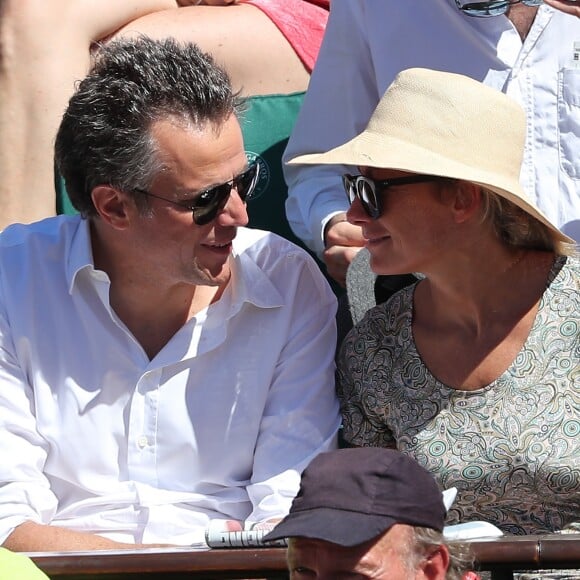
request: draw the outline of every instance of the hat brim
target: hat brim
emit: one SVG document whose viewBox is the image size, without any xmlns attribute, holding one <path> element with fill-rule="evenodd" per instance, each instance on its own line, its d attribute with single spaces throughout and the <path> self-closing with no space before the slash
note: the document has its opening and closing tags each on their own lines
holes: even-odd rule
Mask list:
<svg viewBox="0 0 580 580">
<path fill-rule="evenodd" d="M 301 155 L 290 160 L 288 164 L 331 164 L 390 169 L 462 180 L 474 183 L 486 188 L 518 206 L 551 230 L 556 240 L 568 244 L 576 244 L 575 240 L 565 235 L 534 205 L 528 201 L 518 181 L 497 173 L 491 173 L 425 148 L 418 144 L 400 140 L 393 137 L 373 133 L 366 131 L 349 141 L 324 153 Z"/>
<path fill-rule="evenodd" d="M 356 546 L 377 537 L 385 532 L 398 522 L 391 517 L 352 512 L 330 508 L 320 508 L 291 513 L 283 520 L 269 533 L 262 538 L 264 542 L 272 541 L 284 538 L 299 537 L 322 540 L 347 547 Z"/>
</svg>

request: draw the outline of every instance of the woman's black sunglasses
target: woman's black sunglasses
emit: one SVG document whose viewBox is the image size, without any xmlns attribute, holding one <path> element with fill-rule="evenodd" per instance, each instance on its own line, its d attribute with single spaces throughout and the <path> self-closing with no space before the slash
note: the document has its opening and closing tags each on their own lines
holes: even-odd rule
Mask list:
<svg viewBox="0 0 580 580">
<path fill-rule="evenodd" d="M 259 162 L 255 161 L 243 172 L 228 181 L 202 191 L 191 200 L 177 201 L 151 193 L 145 190 L 137 188 L 132 191 L 140 194 L 163 200 L 193 213 L 194 222 L 198 225 L 205 225 L 215 219 L 225 206 L 233 188 L 235 188 L 239 196 L 244 203 L 250 200 L 255 190 L 258 180 L 260 168 Z"/>
<path fill-rule="evenodd" d="M 390 187 L 401 185 L 413 184 L 434 181 L 440 179 L 439 177 L 430 175 L 415 175 L 385 180 L 375 180 L 362 175 L 356 175 L 344 174 L 342 178 L 343 183 L 350 205 L 357 197 L 363 208 L 369 217 L 373 219 L 378 219 L 382 212 L 382 205 L 380 193 Z"/>
</svg>

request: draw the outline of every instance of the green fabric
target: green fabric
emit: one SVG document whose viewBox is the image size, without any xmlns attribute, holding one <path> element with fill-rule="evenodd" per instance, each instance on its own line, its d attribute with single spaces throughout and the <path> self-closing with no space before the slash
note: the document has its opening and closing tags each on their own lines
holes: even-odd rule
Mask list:
<svg viewBox="0 0 580 580">
<path fill-rule="evenodd" d="M 285 211 L 285 202 L 287 195 L 287 188 L 283 176 L 281 159 L 302 102 L 304 93 L 296 93 L 289 95 L 272 95 L 251 97 L 248 102 L 248 109 L 242 121 L 242 129 L 245 146 L 250 158 L 259 157 L 263 167 L 260 176 L 255 197 L 248 204 L 249 223 L 250 227 L 272 231 L 298 244 L 302 245 L 292 232 L 287 221 Z"/>
<path fill-rule="evenodd" d="M 285 203 L 287 196 L 287 189 L 282 170 L 282 156 L 303 100 L 304 92 L 287 95 L 276 95 L 256 96 L 249 99 L 247 111 L 242 122 L 242 129 L 246 151 L 250 159 L 259 157 L 264 168 L 261 172 L 255 196 L 248 204 L 249 226 L 274 232 L 302 247 L 316 259 L 316 257 L 293 233 L 286 218 Z M 337 297 L 345 292 L 335 281 L 326 274 L 326 268 L 319 262 L 321 268 Z"/>
<path fill-rule="evenodd" d="M 58 214 L 65 214 L 70 215 L 78 213 L 76 209 L 73 206 L 71 202 L 65 187 L 64 181 L 56 169 L 55 171 L 55 179 L 56 201 L 56 208 Z"/>
<path fill-rule="evenodd" d="M 0 580 L 48 580 L 48 576 L 43 573 L 33 562 L 32 560 L 23 554 L 12 552 L 0 547 Z"/>
</svg>

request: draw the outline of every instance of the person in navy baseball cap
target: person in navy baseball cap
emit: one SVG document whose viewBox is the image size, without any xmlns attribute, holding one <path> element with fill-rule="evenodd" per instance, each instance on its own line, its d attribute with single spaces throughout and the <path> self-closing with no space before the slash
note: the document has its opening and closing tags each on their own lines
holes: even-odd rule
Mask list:
<svg viewBox="0 0 580 580">
<path fill-rule="evenodd" d="M 376 580 L 407 580 L 417 578 L 442 579 L 463 579 L 472 561 L 463 546 L 447 546 L 442 536 L 446 512 L 442 493 L 431 474 L 410 457 L 391 449 L 369 447 L 341 449 L 318 455 L 303 472 L 300 489 L 287 516 L 263 539 L 267 542 L 289 537 L 288 563 L 292 580 L 337 578 L 347 574 L 359 574 L 361 578 Z"/>
</svg>

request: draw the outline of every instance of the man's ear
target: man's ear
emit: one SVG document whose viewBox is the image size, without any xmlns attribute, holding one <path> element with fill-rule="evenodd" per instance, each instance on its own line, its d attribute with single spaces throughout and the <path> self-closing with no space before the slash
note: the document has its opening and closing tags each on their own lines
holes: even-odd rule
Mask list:
<svg viewBox="0 0 580 580">
<path fill-rule="evenodd" d="M 482 194 L 480 186 L 469 182 L 459 181 L 456 185 L 454 192 L 453 210 L 455 222 L 462 223 L 473 217 L 478 211 L 481 206 Z"/>
<path fill-rule="evenodd" d="M 128 207 L 131 202 L 130 198 L 124 193 L 112 187 L 104 185 L 101 185 L 94 188 L 91 194 L 91 197 L 97 213 L 101 220 L 116 229 L 124 229 L 128 226 L 130 213 L 130 208 Z"/>
<path fill-rule="evenodd" d="M 450 561 L 449 551 L 446 545 L 439 545 L 431 554 L 421 562 L 419 579 L 420 578 L 427 580 L 445 580 Z"/>
</svg>

